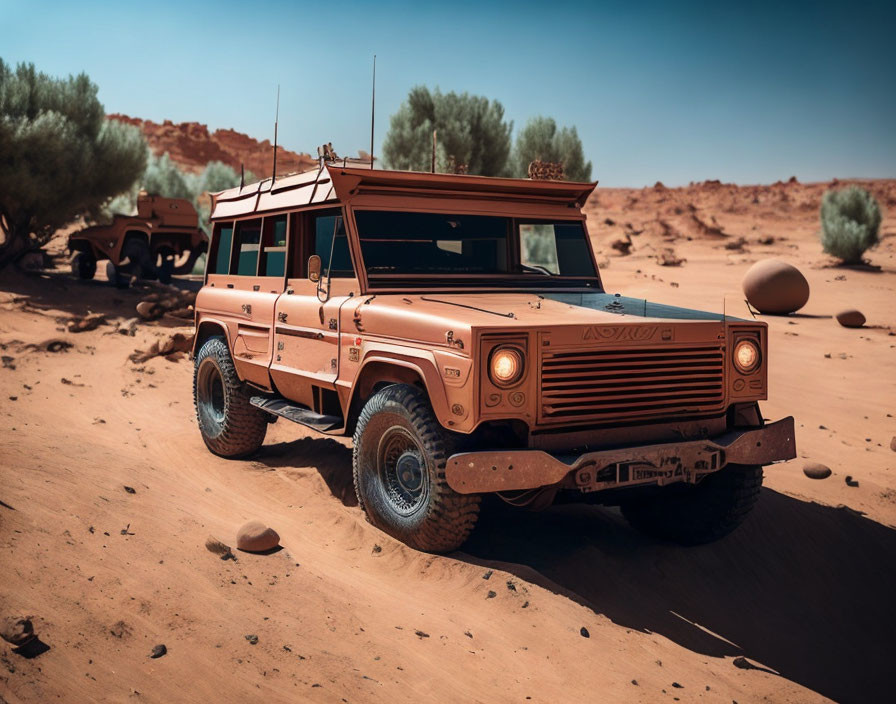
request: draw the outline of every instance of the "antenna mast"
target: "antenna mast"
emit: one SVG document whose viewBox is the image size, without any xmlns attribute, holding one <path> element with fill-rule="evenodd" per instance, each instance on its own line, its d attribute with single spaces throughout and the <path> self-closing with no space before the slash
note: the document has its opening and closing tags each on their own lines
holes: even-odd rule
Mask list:
<svg viewBox="0 0 896 704">
<path fill-rule="evenodd" d="M 376 55 L 374 55 L 373 60 L 372 98 L 371 115 L 370 155 L 371 165 L 370 167 L 372 171 L 374 167 L 374 136 L 375 114 L 375 97 L 376 75 Z"/>
<path fill-rule="evenodd" d="M 273 151 L 272 187 L 276 178 L 277 162 L 277 141 L 278 131 L 280 84 L 278 84 L 277 89 L 276 111 L 275 118 L 274 140 Z"/>
</svg>

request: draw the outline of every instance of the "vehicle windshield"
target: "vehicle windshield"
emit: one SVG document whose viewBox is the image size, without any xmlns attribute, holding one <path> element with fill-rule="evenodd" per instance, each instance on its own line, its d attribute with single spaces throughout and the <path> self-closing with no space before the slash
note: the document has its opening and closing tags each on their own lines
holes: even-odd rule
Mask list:
<svg viewBox="0 0 896 704">
<path fill-rule="evenodd" d="M 413 212 L 360 210 L 354 213 L 360 239 L 362 256 L 371 287 L 382 288 L 405 284 L 436 286 L 484 285 L 502 287 L 600 287 L 583 223 L 578 220 L 550 221 L 499 216 Z"/>
</svg>

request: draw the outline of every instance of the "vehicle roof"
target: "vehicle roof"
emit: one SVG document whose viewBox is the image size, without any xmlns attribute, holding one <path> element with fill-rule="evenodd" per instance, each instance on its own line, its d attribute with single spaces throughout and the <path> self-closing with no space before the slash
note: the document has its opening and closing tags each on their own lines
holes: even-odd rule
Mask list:
<svg viewBox="0 0 896 704">
<path fill-rule="evenodd" d="M 329 163 L 304 172 L 285 176 L 272 183 L 270 179 L 212 194 L 212 220 L 239 218 L 267 212 L 298 209 L 330 203 L 345 203 L 360 195 L 402 196 L 463 197 L 479 200 L 495 200 L 581 207 L 598 183 L 587 182 L 551 181 L 373 169 Z"/>
</svg>

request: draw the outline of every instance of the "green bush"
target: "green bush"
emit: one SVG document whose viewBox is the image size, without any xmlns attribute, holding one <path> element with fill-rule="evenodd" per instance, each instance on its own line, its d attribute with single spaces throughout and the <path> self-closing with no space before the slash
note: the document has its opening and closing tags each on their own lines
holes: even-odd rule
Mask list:
<svg viewBox="0 0 896 704">
<path fill-rule="evenodd" d="M 513 170 L 515 176 L 523 178 L 527 176 L 529 163 L 536 160 L 563 164 L 563 179 L 575 181 L 590 181 L 592 166 L 590 161 L 586 162 L 582 144 L 575 127 L 558 129 L 554 119 L 540 116 L 531 119 L 519 133 L 517 137 L 513 155 Z"/>
<path fill-rule="evenodd" d="M 240 174 L 227 164 L 220 161 L 213 161 L 208 163 L 199 177 L 199 192 L 215 193 L 240 185 Z M 244 181 L 247 185 L 258 181 L 253 173 L 247 170 L 244 173 Z"/>
<path fill-rule="evenodd" d="M 146 167 L 146 143 L 138 128 L 105 118 L 105 111 L 97 96 L 97 86 L 84 74 L 58 79 L 37 71 L 33 64 L 19 64 L 14 71 L 0 58 L 0 215 L 8 228 L 0 245 L 0 267 L 47 242 L 55 230 L 81 215 L 94 217 L 110 199 L 128 190 Z"/>
<path fill-rule="evenodd" d="M 500 102 L 466 93 L 431 91 L 426 86 L 417 86 L 410 91 L 408 98 L 391 118 L 390 126 L 383 144 L 383 161 L 388 168 L 429 172 L 431 168 L 433 130 L 437 130 L 437 170 L 441 172 L 455 172 L 465 169 L 466 173 L 487 176 L 505 175 L 511 147 L 512 122 L 505 121 L 503 107 Z"/>
<path fill-rule="evenodd" d="M 821 224 L 821 241 L 823 250 L 849 264 L 861 263 L 863 253 L 878 243 L 878 233 L 881 221 L 881 210 L 875 198 L 866 190 L 853 185 L 842 190 L 826 192 L 823 198 L 820 212 Z"/>
</svg>

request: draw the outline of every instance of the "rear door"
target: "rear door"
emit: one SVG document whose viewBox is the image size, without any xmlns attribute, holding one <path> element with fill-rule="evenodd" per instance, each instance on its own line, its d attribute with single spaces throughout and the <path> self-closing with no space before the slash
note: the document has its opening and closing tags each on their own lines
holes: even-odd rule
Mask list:
<svg viewBox="0 0 896 704">
<path fill-rule="evenodd" d="M 265 389 L 271 389 L 268 367 L 273 354 L 272 333 L 275 303 L 284 288 L 289 216 L 284 214 L 220 224 L 219 241 L 210 264 L 219 275 L 227 270 L 228 276 L 209 275 L 209 284 L 215 286 L 214 311 L 208 311 L 227 323 L 234 363 L 241 378 Z M 228 239 L 233 240 L 228 254 L 224 249 Z"/>
</svg>

